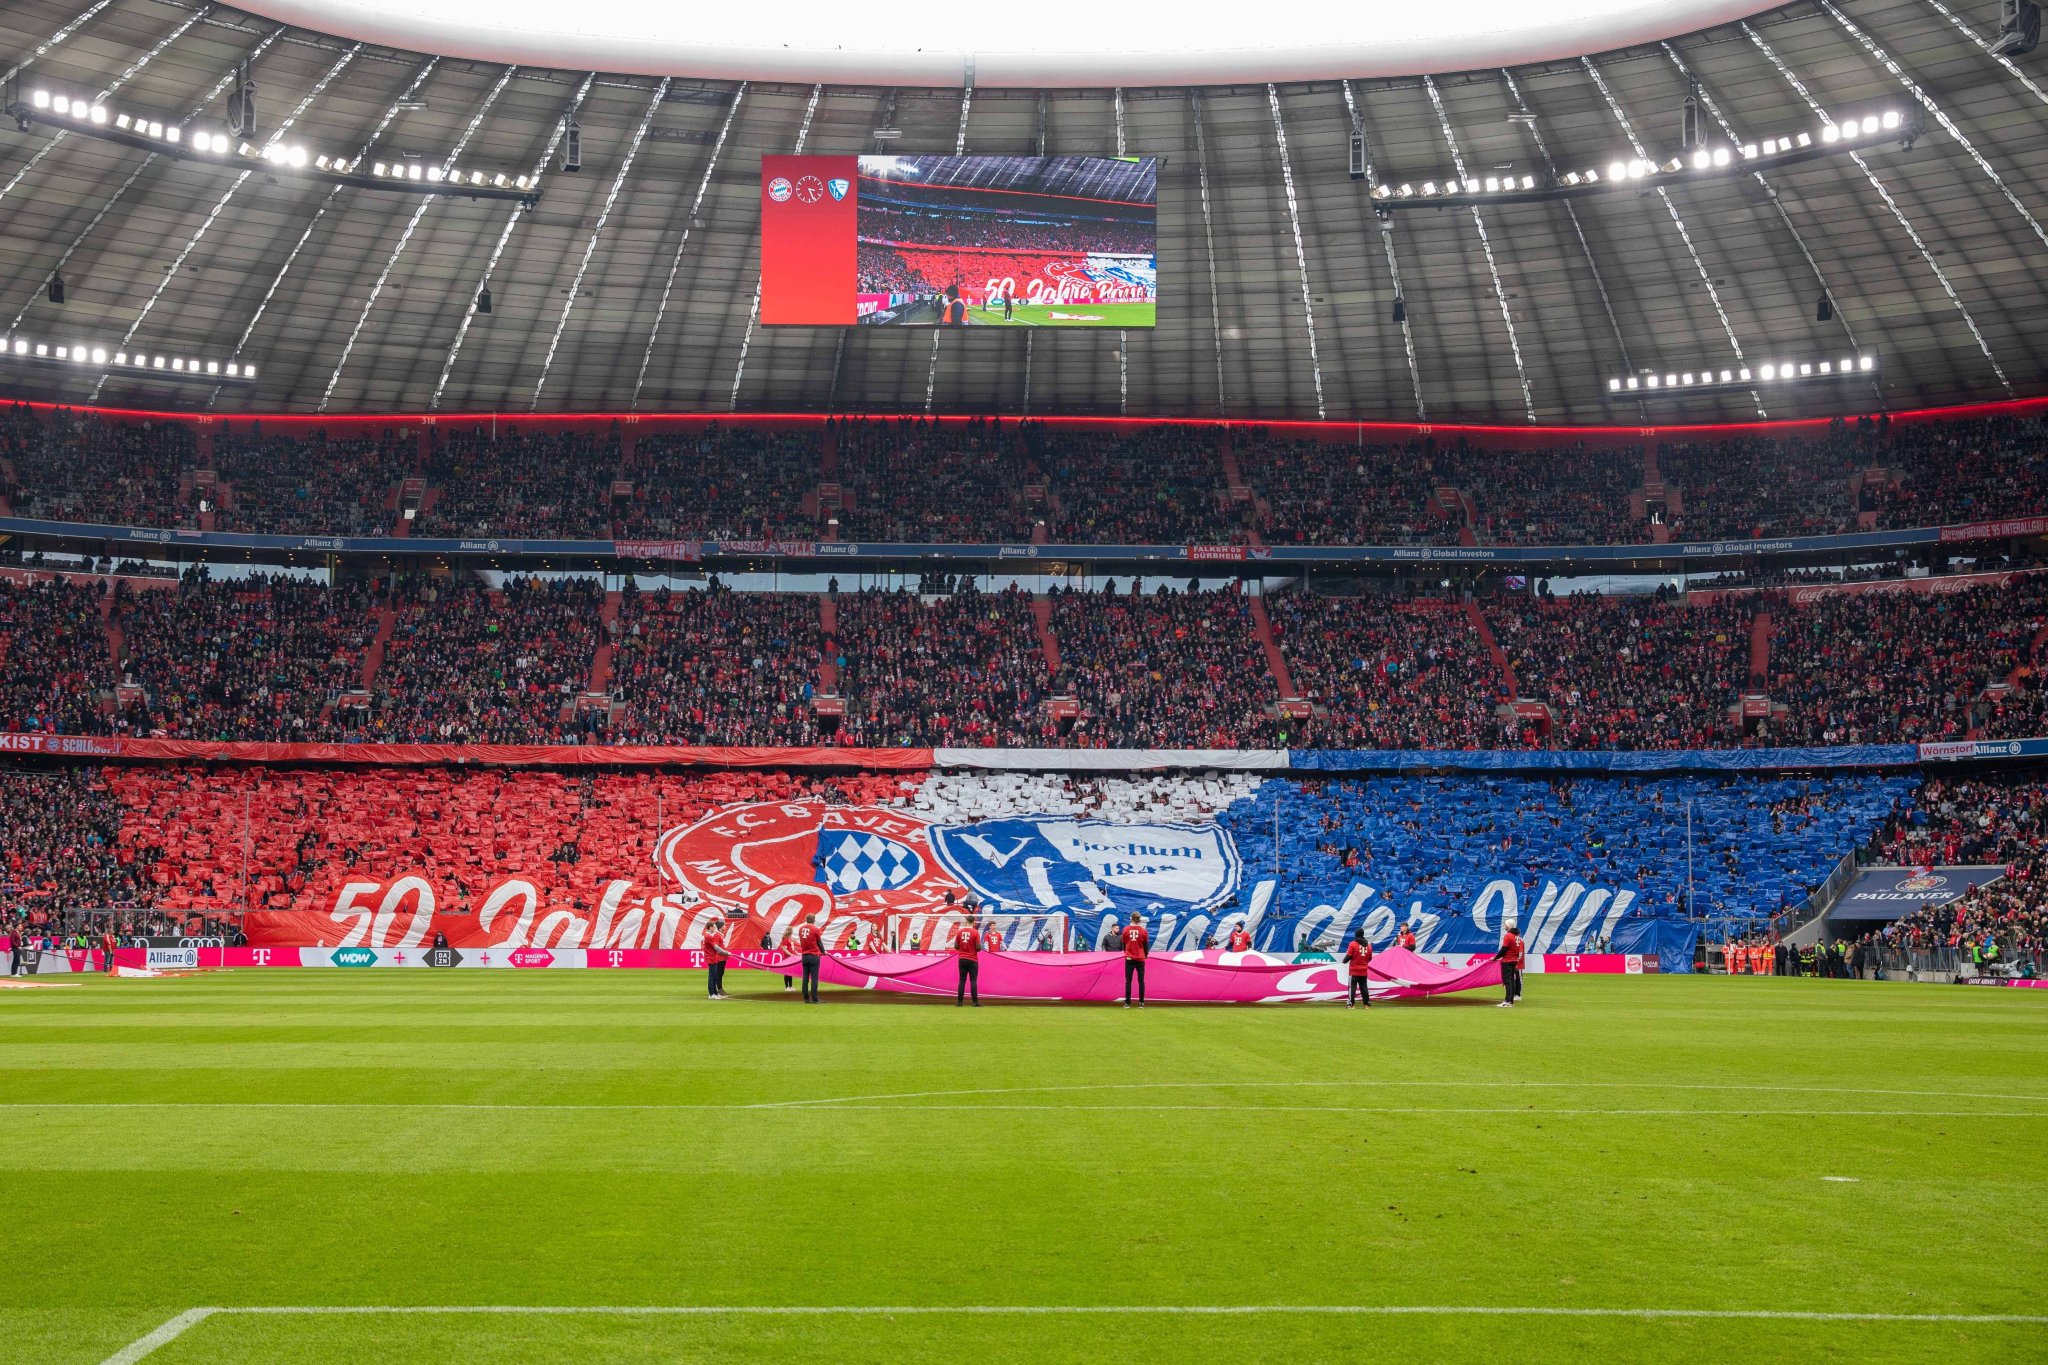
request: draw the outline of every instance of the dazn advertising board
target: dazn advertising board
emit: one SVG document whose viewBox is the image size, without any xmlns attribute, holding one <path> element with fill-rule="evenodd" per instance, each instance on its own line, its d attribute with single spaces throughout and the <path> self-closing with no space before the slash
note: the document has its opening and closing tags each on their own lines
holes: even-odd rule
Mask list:
<svg viewBox="0 0 2048 1365">
<path fill-rule="evenodd" d="M 761 171 L 761 321 L 770 326 L 1038 327 L 1150 328 L 1157 322 L 1156 238 L 1157 160 L 1147 157 L 933 155 L 841 156 L 763 156 Z"/>
</svg>

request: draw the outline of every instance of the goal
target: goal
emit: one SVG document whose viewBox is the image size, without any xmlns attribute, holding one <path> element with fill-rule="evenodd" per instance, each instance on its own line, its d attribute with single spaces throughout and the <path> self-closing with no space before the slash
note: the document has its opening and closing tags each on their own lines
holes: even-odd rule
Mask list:
<svg viewBox="0 0 2048 1365">
<path fill-rule="evenodd" d="M 1065 912 L 1014 913 L 1006 912 L 983 912 L 974 918 L 1000 932 L 1006 949 L 1066 952 L 1071 948 L 1069 919 Z M 962 911 L 953 911 L 894 914 L 887 917 L 887 941 L 894 951 L 911 951 L 913 943 L 921 950 L 942 950 L 949 947 L 955 930 L 969 917 Z"/>
</svg>

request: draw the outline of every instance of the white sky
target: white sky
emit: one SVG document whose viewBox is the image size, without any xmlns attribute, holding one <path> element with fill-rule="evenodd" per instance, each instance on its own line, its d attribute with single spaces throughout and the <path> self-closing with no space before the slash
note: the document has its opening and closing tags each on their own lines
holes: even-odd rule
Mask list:
<svg viewBox="0 0 2048 1365">
<path fill-rule="evenodd" d="M 959 0 L 892 0 L 886 5 L 827 0 L 759 0 L 748 4 L 692 5 L 641 0 L 254 0 L 249 8 L 330 32 L 453 55 L 628 72 L 853 79 L 864 68 L 881 78 L 928 73 L 933 84 L 955 84 L 970 55 L 980 84 L 1059 84 L 1058 72 L 1072 73 L 1075 84 L 1348 74 L 1361 76 L 1466 69 L 1572 55 L 1689 31 L 1770 6 L 1747 0 L 1373 0 L 1341 4 L 1323 0 L 1125 0 L 1112 6 L 1085 0 L 1039 0 L 1017 5 L 963 3 Z"/>
</svg>

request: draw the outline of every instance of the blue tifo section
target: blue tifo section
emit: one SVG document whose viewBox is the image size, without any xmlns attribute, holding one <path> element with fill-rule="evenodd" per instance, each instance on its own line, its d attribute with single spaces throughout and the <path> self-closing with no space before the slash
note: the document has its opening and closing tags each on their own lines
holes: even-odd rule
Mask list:
<svg viewBox="0 0 2048 1365">
<path fill-rule="evenodd" d="M 1518 924 L 1535 953 L 1657 952 L 1668 970 L 1687 970 L 1703 923 L 1717 934 L 1749 926 L 1808 895 L 1843 855 L 1867 842 L 1888 813 L 1911 806 L 1919 779 L 1907 776 L 1847 775 L 1802 779 L 1701 776 L 1567 780 L 1514 777 L 1396 777 L 1269 780 L 1219 816 L 1243 863 L 1240 903 L 1219 908 L 1222 923 L 1241 914 L 1253 920 L 1258 946 L 1281 951 L 1339 943 L 1360 926 L 1377 946 L 1390 943 L 1401 925 L 1412 925 L 1425 952 L 1491 952 L 1504 920 Z M 1685 898 L 1690 864 L 1696 917 L 1688 917 Z M 1693 825 L 1688 859 L 1687 804 Z"/>
<path fill-rule="evenodd" d="M 1511 750 L 1479 751 L 1289 750 L 1286 764 L 1292 771 L 1327 772 L 1417 773 L 1449 769 L 1470 772 L 1647 773 L 1674 772 L 1760 772 L 1790 769 L 1872 769 L 1916 764 L 1924 757 L 1916 744 L 1713 750 L 1585 751 Z M 2028 752 L 2016 746 L 2032 741 L 1996 743 L 1993 753 L 1949 756 L 2002 757 Z"/>
</svg>

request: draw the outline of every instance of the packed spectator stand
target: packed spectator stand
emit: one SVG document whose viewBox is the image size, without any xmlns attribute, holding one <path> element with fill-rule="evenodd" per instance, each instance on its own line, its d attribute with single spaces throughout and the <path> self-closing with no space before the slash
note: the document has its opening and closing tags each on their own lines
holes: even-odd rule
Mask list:
<svg viewBox="0 0 2048 1365">
<path fill-rule="evenodd" d="M 1052 631 L 1060 646 L 1061 668 L 1053 689 L 1078 699 L 1086 723 L 1075 727 L 1074 740 L 1091 748 L 1257 748 L 1278 730 L 1273 714 L 1278 698 L 1274 680 L 1259 650 L 1244 593 L 1235 589 L 1179 592 L 1163 587 L 1148 596 L 1133 586 L 1129 593 L 1061 591 L 1052 596 Z"/>
<path fill-rule="evenodd" d="M 1954 969 L 2006 965 L 2030 977 L 2048 969 L 2048 784 L 2036 773 L 2019 772 L 1978 778 L 1935 778 L 1925 782 L 1912 808 L 1895 813 L 1873 842 L 1872 856 L 1886 862 L 1912 866 L 1999 865 L 2005 875 L 1987 884 L 1970 888 L 1948 904 L 1928 904 L 1860 937 L 1858 945 L 1872 967 L 1899 971 L 1916 968 Z"/>
<path fill-rule="evenodd" d="M 838 540 L 973 544 L 1028 543 L 1043 509 L 1033 510 L 1026 502 L 1026 489 L 1044 485 L 1018 447 L 1017 425 L 993 421 L 944 426 L 910 419 L 840 422 L 836 428 L 836 479 L 850 495 L 850 504 L 839 511 Z"/>
<path fill-rule="evenodd" d="M 2041 734 L 2044 717 L 2036 658 L 2048 620 L 2048 582 L 2031 574 L 2009 588 L 1987 587 L 1920 600 L 1904 593 L 1829 596 L 1778 616 L 1772 656 L 1776 695 L 1788 704 L 1786 714 L 1773 722 L 1776 742 L 1836 744 L 1929 741 L 1971 736 L 2001 738 Z"/>
<path fill-rule="evenodd" d="M 813 707 L 821 646 L 819 605 L 810 594 L 737 594 L 713 581 L 704 591 L 623 592 L 611 636 L 615 644 L 611 675 L 624 713 L 608 730 L 613 743 L 803 746 L 818 742 Z"/>
<path fill-rule="evenodd" d="M 331 438 L 324 430 L 305 440 L 274 434 L 264 437 L 259 430 L 243 435 L 231 433 L 216 442 L 214 461 L 219 480 L 230 491 L 214 511 L 213 530 L 267 534 L 335 535 L 377 537 L 391 534 L 397 520 L 395 505 L 400 484 L 416 471 L 419 444 L 410 433 L 379 432 L 368 436 Z"/>
<path fill-rule="evenodd" d="M 713 424 L 700 430 L 642 433 L 621 475 L 632 484 L 632 493 L 618 505 L 613 533 L 626 538 L 669 538 L 728 540 L 814 539 L 820 534 L 822 518 L 804 510 L 805 497 L 816 492 L 821 478 L 818 434 Z"/>
<path fill-rule="evenodd" d="M 421 431 L 401 420 L 330 427 L 313 420 L 223 421 L 209 448 L 187 422 L 10 406 L 0 416 L 0 498 L 15 515 L 92 524 L 310 535 L 392 535 L 401 484 L 422 481 L 413 535 L 465 538 L 758 540 L 825 537 L 815 495 L 840 478 L 853 493 L 839 539 L 899 533 L 904 540 L 985 544 L 1026 539 L 1041 518 L 1052 544 L 1567 545 L 1712 541 L 1919 527 L 2048 514 L 2042 417 L 1842 422 L 1796 438 L 1734 433 L 1722 439 L 1604 447 L 1575 442 L 1508 447 L 1434 436 L 1396 445 L 1284 437 L 1266 428 L 1163 424 L 1106 429 L 980 419 L 835 419 L 828 425 L 762 425 L 739 421 L 625 430 L 618 422 L 455 422 Z M 1045 489 L 1045 508 L 1024 505 L 1030 489 Z"/>
<path fill-rule="evenodd" d="M 1049 685 L 1047 663 L 1037 636 L 1030 596 L 1013 587 L 997 593 L 980 593 L 971 587 L 944 597 L 872 590 L 838 595 L 834 663 L 847 708 L 839 732 L 844 743 L 862 746 L 1029 747 L 1057 743 L 1056 724 L 1043 708 Z"/>
<path fill-rule="evenodd" d="M 1273 634 L 1285 660 L 1296 692 L 1313 706 L 1313 715 L 1302 728 L 1307 743 L 1342 748 L 1417 748 L 1453 750 L 1515 747 L 1519 737 L 1499 714 L 1506 683 L 1463 606 L 1446 601 L 1395 602 L 1388 599 L 1331 598 L 1304 590 L 1277 595 L 1265 604 Z"/>
<path fill-rule="evenodd" d="M 115 609 L 128 679 L 141 687 L 141 696 L 120 708 L 119 723 L 131 733 L 179 738 L 236 739 L 301 742 L 323 735 L 336 703 L 361 685 L 365 654 L 377 631 L 374 594 L 362 583 L 331 589 L 311 580 L 264 576 L 220 582 L 196 573 L 175 590 L 119 591 Z"/>
<path fill-rule="evenodd" d="M 421 536 L 604 539 L 610 535 L 610 500 L 620 460 L 618 435 L 509 427 L 496 433 L 458 430 L 436 444 L 426 466 L 431 485 L 442 495 L 423 507 L 416 533 Z"/>
<path fill-rule="evenodd" d="M 1728 714 L 1748 683 L 1752 605 L 1739 597 L 1706 607 L 1681 605 L 1656 596 L 1607 597 L 1584 595 L 1560 599 L 1534 595 L 1500 600 L 1489 611 L 1489 623 L 1518 685 L 1519 697 L 1546 703 L 1552 712 L 1551 748 L 1681 749 L 1711 747 L 1740 732 Z"/>
</svg>

